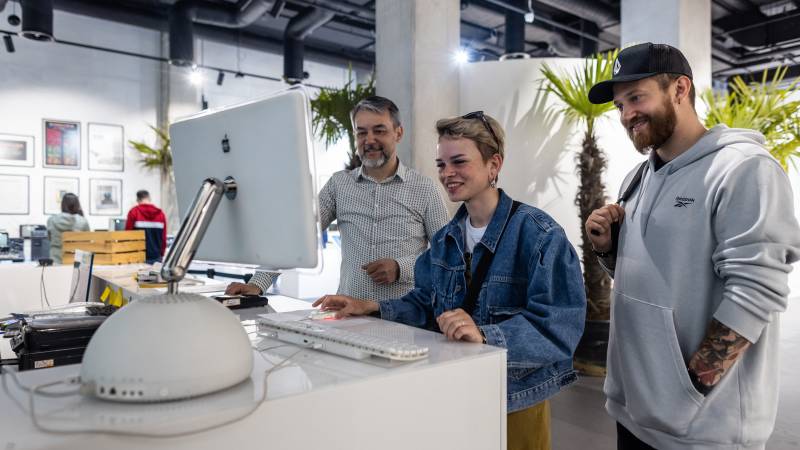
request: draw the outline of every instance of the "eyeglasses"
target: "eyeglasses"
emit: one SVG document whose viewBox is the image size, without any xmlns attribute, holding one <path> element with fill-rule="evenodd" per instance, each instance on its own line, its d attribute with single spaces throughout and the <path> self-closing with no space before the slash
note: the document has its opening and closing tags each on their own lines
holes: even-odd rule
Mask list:
<svg viewBox="0 0 800 450">
<path fill-rule="evenodd" d="M 485 127 L 489 132 L 492 136 L 494 140 L 498 150 L 500 149 L 500 145 L 499 140 L 497 136 L 490 125 L 484 114 L 484 112 L 479 110 L 480 111 L 473 111 L 460 117 L 466 119 L 480 119 Z"/>
</svg>

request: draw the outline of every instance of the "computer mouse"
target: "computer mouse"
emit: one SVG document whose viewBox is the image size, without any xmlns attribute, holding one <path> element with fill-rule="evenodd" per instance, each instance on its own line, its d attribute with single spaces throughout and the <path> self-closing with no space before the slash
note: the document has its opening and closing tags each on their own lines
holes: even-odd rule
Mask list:
<svg viewBox="0 0 800 450">
<path fill-rule="evenodd" d="M 319 310 L 311 313 L 309 316 L 312 320 L 336 320 L 336 311 L 327 311 Z"/>
</svg>

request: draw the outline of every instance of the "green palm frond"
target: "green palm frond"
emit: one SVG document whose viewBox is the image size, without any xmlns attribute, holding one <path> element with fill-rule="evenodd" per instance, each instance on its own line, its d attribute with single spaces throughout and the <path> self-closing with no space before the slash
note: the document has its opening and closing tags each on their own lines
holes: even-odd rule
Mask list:
<svg viewBox="0 0 800 450">
<path fill-rule="evenodd" d="M 760 132 L 765 136 L 767 148 L 786 171 L 790 164 L 796 164 L 795 158 L 800 157 L 800 102 L 792 99 L 797 90 L 800 77 L 788 83 L 783 82 L 787 71 L 787 67 L 779 67 L 770 78 L 767 69 L 763 72 L 760 81 L 748 83 L 738 75 L 732 80 L 728 92 L 716 93 L 709 89 L 701 94 L 701 98 L 707 106 L 707 112 L 704 123 L 708 128 L 721 123 L 734 128 L 749 128 Z"/>
<path fill-rule="evenodd" d="M 368 82 L 360 85 L 353 77 L 352 68 L 349 69 L 347 82 L 342 88 L 322 88 L 316 98 L 311 100 L 311 108 L 313 113 L 312 122 L 313 130 L 328 147 L 344 138 L 348 139 L 351 155 L 351 161 L 357 161 L 356 156 L 355 138 L 353 130 L 353 126 L 350 116 L 350 112 L 360 100 L 370 96 L 375 95 L 374 76 L 371 76 Z"/>
<path fill-rule="evenodd" d="M 170 139 L 167 132 L 150 125 L 149 127 L 154 131 L 159 139 L 160 147 L 152 147 L 143 142 L 128 140 L 129 144 L 141 155 L 140 163 L 145 169 L 159 170 L 165 172 L 170 172 L 172 165 L 172 157 L 170 147 Z"/>
<path fill-rule="evenodd" d="M 541 72 L 545 78 L 544 89 L 546 93 L 555 95 L 563 104 L 557 111 L 563 114 L 568 120 L 585 124 L 591 134 L 595 121 L 605 113 L 614 109 L 613 103 L 609 103 L 597 105 L 590 102 L 588 98 L 588 92 L 596 83 L 610 79 L 612 75 L 613 63 L 619 51 L 615 50 L 602 54 L 598 54 L 591 58 L 587 58 L 581 67 L 576 68 L 572 72 L 558 71 L 544 63 Z"/>
</svg>

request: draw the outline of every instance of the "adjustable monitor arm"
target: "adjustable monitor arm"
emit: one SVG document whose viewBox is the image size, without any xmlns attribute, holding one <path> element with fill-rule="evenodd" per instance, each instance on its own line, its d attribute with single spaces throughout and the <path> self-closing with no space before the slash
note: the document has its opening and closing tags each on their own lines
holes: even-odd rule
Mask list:
<svg viewBox="0 0 800 450">
<path fill-rule="evenodd" d="M 224 182 L 214 178 L 209 178 L 204 181 L 182 223 L 174 242 L 166 256 L 161 272 L 161 277 L 168 282 L 168 293 L 175 294 L 178 290 L 178 282 L 183 279 L 219 204 L 223 195 L 232 200 L 236 197 L 237 185 L 233 177 L 227 177 Z"/>
</svg>

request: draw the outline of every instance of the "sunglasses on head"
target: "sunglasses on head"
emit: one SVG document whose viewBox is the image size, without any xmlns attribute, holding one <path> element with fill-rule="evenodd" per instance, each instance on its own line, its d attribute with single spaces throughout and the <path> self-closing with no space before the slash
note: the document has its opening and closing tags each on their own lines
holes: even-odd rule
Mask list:
<svg viewBox="0 0 800 450">
<path fill-rule="evenodd" d="M 474 111 L 461 116 L 461 118 L 466 119 L 480 119 L 485 127 L 489 132 L 493 138 L 498 149 L 499 149 L 500 145 L 499 140 L 496 135 L 485 116 L 483 111 Z"/>
</svg>

